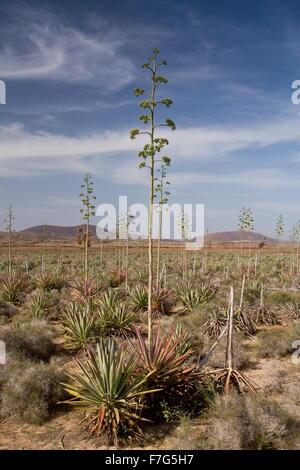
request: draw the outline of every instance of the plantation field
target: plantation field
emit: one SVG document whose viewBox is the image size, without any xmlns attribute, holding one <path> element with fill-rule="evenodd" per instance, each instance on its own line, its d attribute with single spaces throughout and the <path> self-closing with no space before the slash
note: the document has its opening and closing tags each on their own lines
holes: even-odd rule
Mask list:
<svg viewBox="0 0 300 470">
<path fill-rule="evenodd" d="M 78 251 L 19 251 L 14 249 L 10 274 L 6 251 L 1 251 L 0 308 L 0 339 L 5 342 L 7 354 L 6 365 L 0 365 L 0 449 L 89 449 L 121 446 L 134 448 L 179 449 L 299 449 L 300 399 L 300 365 L 292 362 L 293 342 L 300 339 L 300 298 L 296 251 L 267 253 L 252 250 L 240 252 L 180 252 L 162 252 L 153 291 L 153 336 L 151 349 L 147 339 L 147 254 L 118 248 L 112 253 L 90 251 L 89 256 L 89 278 L 85 281 L 82 270 L 82 253 Z M 223 331 L 223 336 L 210 356 L 206 355 Z M 233 305 L 228 294 L 233 286 Z M 233 333 L 229 336 L 231 318 Z M 229 351 L 228 342 L 231 337 L 232 343 Z"/>
</svg>

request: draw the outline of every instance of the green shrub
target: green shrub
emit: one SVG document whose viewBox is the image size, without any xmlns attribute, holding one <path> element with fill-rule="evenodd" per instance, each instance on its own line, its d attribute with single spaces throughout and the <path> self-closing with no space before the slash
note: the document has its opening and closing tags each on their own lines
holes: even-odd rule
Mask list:
<svg viewBox="0 0 300 470">
<path fill-rule="evenodd" d="M 283 449 L 289 446 L 295 430 L 295 421 L 276 403 L 251 394 L 245 395 L 231 394 L 217 397 L 211 409 L 210 414 L 211 423 L 209 431 L 209 436 L 203 446 L 210 449 L 225 450 L 260 450 Z"/>
<path fill-rule="evenodd" d="M 0 301 L 0 317 L 4 317 L 9 318 L 15 315 L 17 312 L 18 311 L 16 307 L 12 304 L 8 302 L 2 301 Z"/>
<path fill-rule="evenodd" d="M 52 330 L 45 321 L 32 321 L 31 323 L 25 324 L 12 328 L 2 328 L 0 331 L 0 339 L 4 341 L 6 345 L 7 351 L 13 355 L 22 356 L 34 360 L 42 360 L 46 361 L 50 359 L 55 350 L 55 345 L 52 340 L 54 336 Z"/>
<path fill-rule="evenodd" d="M 278 358 L 286 355 L 294 351 L 292 344 L 294 341 L 300 338 L 300 325 L 294 324 L 285 329 L 275 330 L 265 330 L 258 333 L 256 346 L 258 357 L 274 358 Z"/>
<path fill-rule="evenodd" d="M 27 360 L 23 360 L 7 364 L 8 369 L 6 383 L 3 385 L 1 397 L 1 414 L 4 416 L 13 416 L 23 422 L 35 424 L 40 424 L 50 417 L 51 412 L 55 409 L 57 402 L 66 398 L 66 393 L 61 385 L 66 379 L 65 373 L 58 369 L 57 364 L 33 363 Z"/>
<path fill-rule="evenodd" d="M 286 303 L 290 303 L 295 302 L 297 301 L 297 297 L 293 294 L 289 292 L 285 291 L 277 291 L 268 296 L 268 303 L 270 303 L 274 305 L 282 305 Z"/>
</svg>

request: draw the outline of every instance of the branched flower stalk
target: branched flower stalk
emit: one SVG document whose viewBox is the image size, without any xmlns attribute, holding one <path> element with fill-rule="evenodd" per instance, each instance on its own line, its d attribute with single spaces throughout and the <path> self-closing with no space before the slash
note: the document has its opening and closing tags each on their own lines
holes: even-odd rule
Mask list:
<svg viewBox="0 0 300 470">
<path fill-rule="evenodd" d="M 296 273 L 298 276 L 299 270 L 299 265 L 298 261 L 299 255 L 299 250 L 300 230 L 300 221 L 297 222 L 297 223 L 293 225 L 291 230 L 290 233 L 290 241 L 292 242 L 293 252 L 293 259 L 294 257 L 294 246 L 296 243 L 296 262 L 293 264 L 296 264 Z M 294 269 L 292 269 L 292 272 L 294 272 Z"/>
<path fill-rule="evenodd" d="M 165 189 L 165 185 L 170 185 L 169 181 L 165 181 L 167 173 L 166 172 L 166 166 L 163 162 L 161 166 L 158 170 L 159 176 L 155 179 L 157 182 L 155 188 L 156 195 L 158 196 L 159 200 L 158 204 L 159 216 L 158 238 L 157 249 L 157 261 L 156 284 L 156 288 L 159 289 L 159 281 L 160 259 L 160 251 L 162 235 L 163 219 L 163 207 L 168 201 L 167 195 L 171 195 L 169 191 Z"/>
<path fill-rule="evenodd" d="M 181 239 L 181 253 L 182 273 L 182 277 L 184 280 L 187 276 L 187 254 L 185 249 L 185 245 L 187 238 L 188 240 L 189 232 L 189 227 L 190 229 L 189 223 L 188 216 L 185 212 L 183 206 L 179 215 L 179 220 L 178 222 L 180 231 Z"/>
<path fill-rule="evenodd" d="M 173 101 L 168 98 L 157 99 L 157 90 L 161 84 L 167 84 L 169 81 L 158 73 L 161 67 L 168 64 L 165 60 L 158 61 L 159 50 L 154 48 L 152 57 L 149 57 L 147 62 L 142 65 L 142 68 L 150 72 L 151 84 L 151 91 L 146 91 L 140 88 L 134 90 L 135 96 L 139 97 L 143 95 L 147 95 L 147 99 L 140 102 L 139 106 L 143 109 L 144 113 L 139 116 L 140 121 L 149 127 L 147 131 L 141 131 L 135 128 L 130 131 L 130 135 L 131 139 L 135 139 L 137 135 L 146 134 L 149 139 L 149 143 L 145 144 L 143 150 L 139 152 L 139 156 L 143 161 L 139 164 L 140 168 L 148 168 L 150 173 L 149 196 L 148 233 L 148 270 L 149 274 L 148 291 L 148 339 L 151 344 L 152 326 L 152 302 L 153 280 L 153 244 L 152 240 L 153 224 L 153 208 L 155 188 L 154 189 L 155 177 L 155 167 L 158 162 L 163 163 L 168 167 L 172 161 L 167 155 L 157 159 L 157 154 L 169 143 L 167 139 L 162 137 L 157 137 L 157 131 L 159 127 L 167 127 L 174 131 L 176 127 L 174 123 L 171 119 L 165 119 L 164 123 L 156 124 L 156 112 L 157 106 L 162 105 L 168 107 L 172 105 Z"/>
<path fill-rule="evenodd" d="M 252 212 L 250 208 L 241 207 L 243 208 L 240 210 L 238 227 L 241 232 L 241 254 L 243 254 L 243 236 L 244 232 L 249 232 L 253 231 L 254 227 L 254 223 L 253 225 L 254 220 Z M 250 236 L 249 239 L 249 243 L 248 248 L 249 246 L 249 253 L 250 251 Z"/>
<path fill-rule="evenodd" d="M 83 216 L 83 220 L 85 221 L 85 230 L 83 238 L 84 240 L 84 278 L 86 282 L 88 279 L 88 249 L 91 243 L 90 240 L 89 226 L 90 224 L 90 218 L 95 215 L 95 207 L 92 201 L 97 198 L 93 195 L 93 183 L 91 179 L 91 175 L 87 173 L 84 175 L 83 184 L 81 184 L 81 189 L 82 191 L 79 196 L 81 198 L 83 206 L 80 210 Z"/>
<path fill-rule="evenodd" d="M 278 258 L 278 263 L 279 261 L 280 256 L 279 247 L 280 239 L 284 232 L 284 220 L 282 215 L 279 215 L 276 221 L 276 224 L 274 232 L 275 232 L 277 242 Z"/>
<path fill-rule="evenodd" d="M 7 213 L 7 217 L 4 221 L 6 225 L 6 229 L 8 233 L 8 269 L 9 275 L 11 274 L 12 270 L 12 234 L 15 230 L 13 228 L 13 220 L 15 220 L 14 215 L 13 208 L 11 204 L 8 208 Z"/>
</svg>

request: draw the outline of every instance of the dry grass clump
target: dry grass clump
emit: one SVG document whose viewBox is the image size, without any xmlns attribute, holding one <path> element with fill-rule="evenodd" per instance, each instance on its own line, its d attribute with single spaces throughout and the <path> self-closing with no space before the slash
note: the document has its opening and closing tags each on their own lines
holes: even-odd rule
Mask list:
<svg viewBox="0 0 300 470">
<path fill-rule="evenodd" d="M 285 291 L 277 291 L 268 296 L 268 303 L 279 306 L 288 303 L 297 302 L 297 299 L 299 302 L 299 298 L 295 295 L 289 292 Z"/>
<path fill-rule="evenodd" d="M 42 424 L 50 415 L 56 406 L 57 402 L 64 399 L 67 396 L 61 384 L 66 378 L 65 374 L 60 370 L 56 364 L 35 363 L 24 359 L 22 360 L 14 360 L 4 367 L 9 369 L 6 372 L 6 380 L 2 387 L 1 400 L 1 407 L 0 411 L 2 416 L 12 416 L 23 422 L 34 424 Z"/>
<path fill-rule="evenodd" d="M 241 395 L 233 394 L 218 396 L 210 412 L 211 425 L 206 442 L 201 445 L 209 449 L 220 450 L 258 450 L 285 449 L 290 447 L 295 429 L 295 423 L 292 417 L 277 404 L 252 394 Z"/>
<path fill-rule="evenodd" d="M 275 331 L 276 330 L 264 330 L 258 333 L 257 338 L 256 348 L 258 357 L 269 358 L 277 358 L 282 357 L 293 352 L 292 343 L 296 340 L 300 338 L 300 324 L 291 324 L 288 328 Z"/>
<path fill-rule="evenodd" d="M 3 328 L 0 332 L 0 339 L 4 341 L 8 352 L 14 356 L 22 356 L 34 360 L 39 360 L 48 361 L 55 351 L 55 345 L 52 340 L 54 335 L 52 330 L 49 326 L 46 321 L 38 321 L 36 320 L 13 328 Z"/>
<path fill-rule="evenodd" d="M 166 442 L 167 448 L 174 450 L 197 450 L 201 449 L 201 443 L 200 434 L 193 428 L 192 424 L 192 420 L 187 416 L 183 416 L 179 425 L 176 429 L 173 435 L 168 438 Z"/>
</svg>

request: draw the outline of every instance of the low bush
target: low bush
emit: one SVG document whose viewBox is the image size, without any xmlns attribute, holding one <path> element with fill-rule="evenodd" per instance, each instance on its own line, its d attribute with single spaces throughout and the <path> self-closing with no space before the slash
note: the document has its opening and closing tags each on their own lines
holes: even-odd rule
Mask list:
<svg viewBox="0 0 300 470">
<path fill-rule="evenodd" d="M 288 303 L 296 302 L 299 299 L 295 295 L 289 292 L 285 291 L 277 291 L 268 296 L 267 302 L 271 304 L 279 306 Z"/>
<path fill-rule="evenodd" d="M 291 324 L 288 328 L 275 331 L 276 330 L 265 330 L 260 332 L 257 336 L 257 341 L 256 345 L 257 353 L 259 357 L 270 358 L 278 358 L 286 355 L 294 351 L 292 345 L 294 341 L 300 338 L 300 324 Z"/>
<path fill-rule="evenodd" d="M 210 428 L 206 442 L 201 445 L 209 449 L 222 450 L 259 450 L 284 449 L 289 447 L 294 436 L 295 424 L 294 419 L 276 403 L 251 394 L 245 395 L 239 395 L 233 394 L 217 397 L 211 409 L 209 416 L 211 420 Z"/>
<path fill-rule="evenodd" d="M 34 424 L 41 424 L 50 417 L 51 412 L 56 408 L 57 402 L 66 398 L 66 393 L 61 385 L 66 379 L 65 373 L 58 369 L 57 364 L 34 363 L 27 360 L 15 361 L 8 364 L 7 378 L 2 388 L 1 399 L 1 414 L 4 416 L 13 416 L 23 422 Z"/>
<path fill-rule="evenodd" d="M 52 340 L 54 336 L 53 331 L 45 321 L 33 321 L 30 323 L 21 325 L 14 328 L 9 328 L 3 327 L 0 331 L 0 339 L 5 342 L 7 351 L 14 356 L 22 356 L 34 360 L 39 360 L 48 361 L 55 351 L 55 345 Z"/>
</svg>

